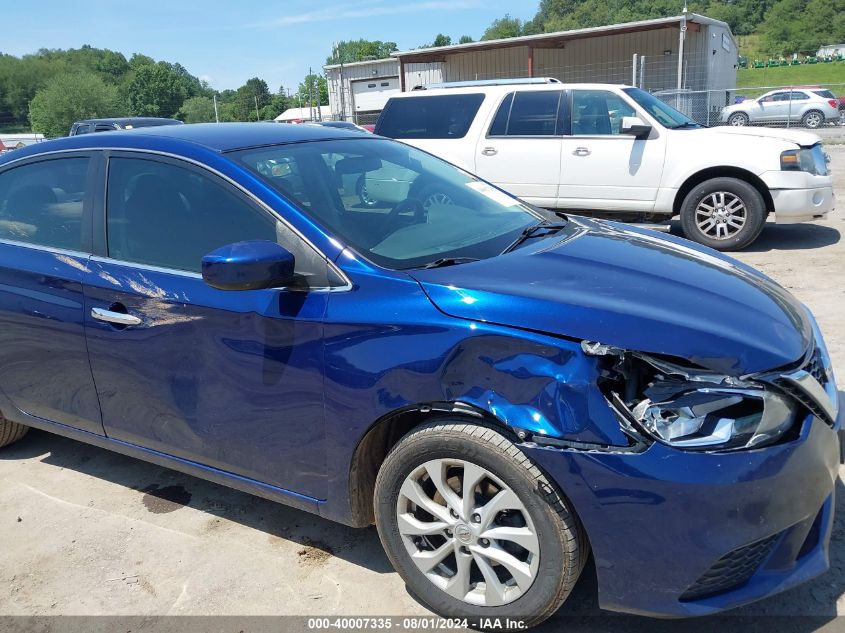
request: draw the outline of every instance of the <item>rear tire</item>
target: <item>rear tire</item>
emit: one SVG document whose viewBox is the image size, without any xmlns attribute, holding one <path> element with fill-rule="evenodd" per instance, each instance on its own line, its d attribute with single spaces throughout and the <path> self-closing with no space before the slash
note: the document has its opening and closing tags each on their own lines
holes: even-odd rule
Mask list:
<svg viewBox="0 0 845 633">
<path fill-rule="evenodd" d="M 376 523 L 385 552 L 411 592 L 433 611 L 447 618 L 507 618 L 522 620 L 528 626 L 538 624 L 556 612 L 572 591 L 587 559 L 589 548 L 584 530 L 555 484 L 521 451 L 495 428 L 457 421 L 440 421 L 415 428 L 390 451 L 377 476 L 374 503 Z M 463 479 L 473 474 L 472 495 L 464 506 Z M 520 543 L 497 535 L 504 531 L 520 531 Z M 425 556 L 437 561 L 426 571 Z M 497 561 L 503 555 L 507 565 Z"/>
<path fill-rule="evenodd" d="M 0 415 L 0 448 L 13 444 L 25 436 L 29 429 L 30 428 L 7 420 Z"/>
<path fill-rule="evenodd" d="M 824 123 L 825 117 L 823 113 L 819 111 L 811 110 L 804 114 L 801 121 L 803 126 L 809 129 L 817 129 Z"/>
<path fill-rule="evenodd" d="M 767 213 L 763 197 L 757 189 L 747 182 L 736 178 L 721 177 L 708 180 L 696 186 L 688 193 L 681 206 L 680 216 L 683 233 L 689 239 L 720 251 L 730 251 L 739 250 L 748 246 L 757 238 L 764 228 Z"/>
</svg>

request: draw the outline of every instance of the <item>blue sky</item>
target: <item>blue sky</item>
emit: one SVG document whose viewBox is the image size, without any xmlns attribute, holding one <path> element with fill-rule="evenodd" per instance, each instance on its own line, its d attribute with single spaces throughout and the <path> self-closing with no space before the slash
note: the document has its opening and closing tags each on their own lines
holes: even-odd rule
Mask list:
<svg viewBox="0 0 845 633">
<path fill-rule="evenodd" d="M 454 42 L 465 33 L 477 40 L 490 22 L 506 13 L 525 19 L 531 19 L 539 3 L 535 0 L 423 0 L 416 2 L 397 0 L 346 0 L 268 2 L 209 0 L 201 2 L 148 0 L 132 3 L 97 0 L 41 0 L 37 2 L 0 0 L 3 27 L 0 31 L 0 52 L 21 56 L 41 48 L 75 48 L 85 44 L 120 51 L 128 57 L 138 51 L 159 60 L 179 62 L 193 74 L 207 80 L 216 89 L 236 88 L 253 75 L 263 78 L 274 92 L 281 85 L 294 89 L 310 67 L 319 73 L 334 41 L 361 38 L 397 42 L 400 50 L 419 46 L 431 41 L 439 31 L 452 36 Z"/>
</svg>

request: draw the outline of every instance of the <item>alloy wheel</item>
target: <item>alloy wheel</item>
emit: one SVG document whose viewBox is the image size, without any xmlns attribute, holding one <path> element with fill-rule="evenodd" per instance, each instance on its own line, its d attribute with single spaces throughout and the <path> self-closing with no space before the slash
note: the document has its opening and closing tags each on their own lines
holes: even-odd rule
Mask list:
<svg viewBox="0 0 845 633">
<path fill-rule="evenodd" d="M 434 205 L 452 205 L 453 201 L 451 197 L 442 192 L 435 192 L 426 196 L 423 202 L 423 208 L 427 211 Z"/>
<path fill-rule="evenodd" d="M 426 578 L 450 596 L 470 604 L 490 607 L 508 604 L 523 595 L 533 585 L 539 566 L 539 539 L 526 507 L 514 492 L 494 474 L 472 462 L 455 459 L 435 459 L 423 463 L 408 475 L 402 485 L 396 506 L 398 529 L 409 557 Z"/>
<path fill-rule="evenodd" d="M 733 193 L 725 191 L 718 191 L 705 196 L 697 206 L 695 212 L 695 221 L 698 228 L 703 234 L 713 239 L 722 240 L 730 239 L 739 233 L 744 227 L 748 218 L 748 211 L 742 199 Z"/>
<path fill-rule="evenodd" d="M 806 115 L 804 119 L 804 123 L 805 127 L 809 128 L 814 129 L 820 126 L 822 122 L 822 118 L 820 114 L 816 112 L 811 112 Z"/>
</svg>

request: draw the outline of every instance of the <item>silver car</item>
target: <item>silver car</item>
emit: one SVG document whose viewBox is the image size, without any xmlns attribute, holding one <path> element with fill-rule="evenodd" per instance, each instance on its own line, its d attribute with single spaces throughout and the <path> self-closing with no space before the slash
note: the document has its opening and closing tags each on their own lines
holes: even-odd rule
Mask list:
<svg viewBox="0 0 845 633">
<path fill-rule="evenodd" d="M 773 90 L 756 99 L 748 99 L 740 103 L 722 108 L 720 122 L 735 126 L 742 126 L 752 124 L 793 124 L 798 123 L 807 128 L 817 128 L 827 122 L 838 122 L 840 117 L 837 100 L 830 91 L 822 88 L 803 88 L 799 89 Z"/>
</svg>

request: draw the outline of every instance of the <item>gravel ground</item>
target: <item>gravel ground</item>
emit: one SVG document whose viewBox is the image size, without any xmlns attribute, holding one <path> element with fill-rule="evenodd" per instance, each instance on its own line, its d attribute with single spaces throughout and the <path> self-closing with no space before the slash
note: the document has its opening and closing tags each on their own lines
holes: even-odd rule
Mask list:
<svg viewBox="0 0 845 633">
<path fill-rule="evenodd" d="M 410 596 L 384 556 L 374 529 L 356 530 L 226 488 L 56 436 L 33 431 L 24 441 L 0 453 L 0 615 L 269 615 L 292 614 L 355 615 L 427 615 L 427 611 Z M 658 621 L 603 613 L 595 606 L 595 581 L 589 566 L 565 610 L 544 626 L 544 630 L 714 631 L 719 629 L 785 631 L 845 630 L 845 620 L 835 618 L 845 610 L 845 509 L 837 512 L 831 552 L 831 571 L 806 585 L 722 617 L 680 622 Z M 841 211 L 822 223 L 788 226 L 769 225 L 751 249 L 736 256 L 766 273 L 788 288 L 815 312 L 827 339 L 838 375 L 845 378 L 845 322 L 841 316 L 845 298 L 845 241 L 840 240 L 845 220 Z M 840 200 L 845 200 L 845 146 L 830 146 Z M 22 620 L 0 620 L 0 631 L 23 628 Z M 56 620 L 36 623 L 41 630 L 55 630 Z M 120 629 L 150 630 L 141 621 Z M 93 630 L 90 623 L 81 622 L 76 630 Z"/>
</svg>

